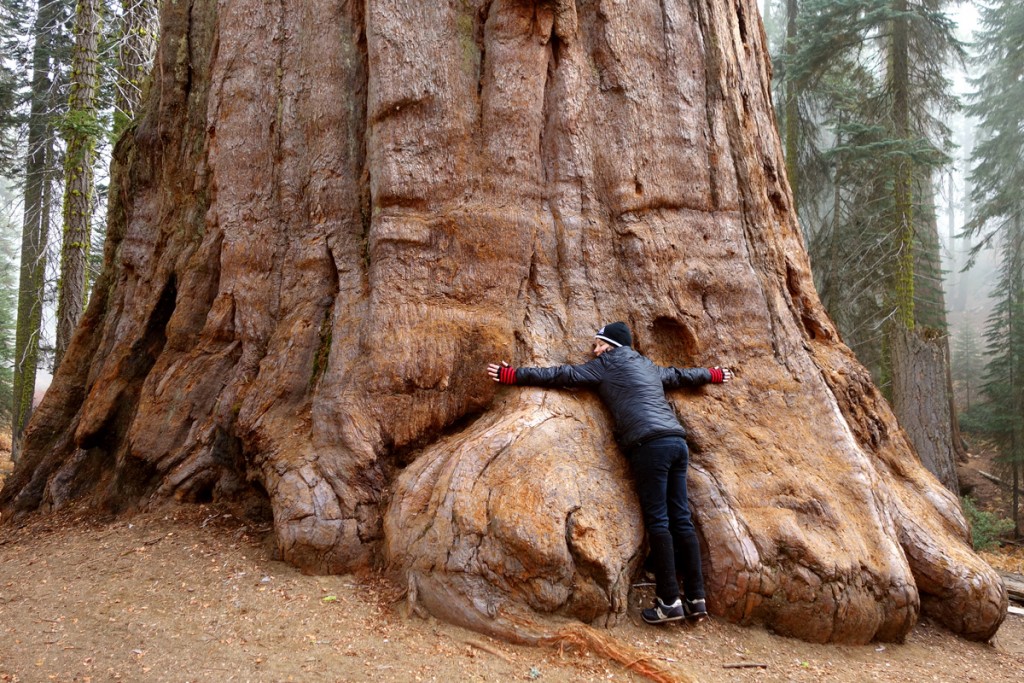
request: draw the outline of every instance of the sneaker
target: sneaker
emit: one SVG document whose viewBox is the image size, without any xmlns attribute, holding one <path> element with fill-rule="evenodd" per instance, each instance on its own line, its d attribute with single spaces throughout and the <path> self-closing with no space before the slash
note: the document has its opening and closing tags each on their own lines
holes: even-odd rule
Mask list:
<svg viewBox="0 0 1024 683">
<path fill-rule="evenodd" d="M 656 598 L 654 607 L 642 610 L 641 616 L 646 623 L 651 624 L 658 624 L 683 619 L 685 615 L 683 605 L 681 599 L 677 598 L 672 604 L 666 605 L 660 598 Z"/>
<path fill-rule="evenodd" d="M 692 600 L 685 600 L 683 610 L 687 619 L 696 621 L 700 621 L 708 617 L 704 598 Z"/>
</svg>

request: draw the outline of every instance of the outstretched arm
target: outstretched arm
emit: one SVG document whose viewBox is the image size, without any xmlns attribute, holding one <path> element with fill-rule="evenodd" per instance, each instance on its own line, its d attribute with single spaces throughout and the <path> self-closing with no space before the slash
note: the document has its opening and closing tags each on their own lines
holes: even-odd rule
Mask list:
<svg viewBox="0 0 1024 683">
<path fill-rule="evenodd" d="M 598 358 L 581 365 L 566 365 L 547 367 L 527 367 L 515 368 L 510 366 L 504 361 L 500 364 L 488 364 L 487 373 L 493 381 L 505 384 L 551 387 L 573 387 L 592 386 L 600 383 L 603 373 L 603 363 Z"/>
<path fill-rule="evenodd" d="M 694 387 L 709 383 L 722 383 L 730 381 L 734 375 L 730 368 L 722 368 L 717 366 L 710 368 L 693 368 L 659 367 L 663 386 L 668 389 L 683 387 Z"/>
</svg>

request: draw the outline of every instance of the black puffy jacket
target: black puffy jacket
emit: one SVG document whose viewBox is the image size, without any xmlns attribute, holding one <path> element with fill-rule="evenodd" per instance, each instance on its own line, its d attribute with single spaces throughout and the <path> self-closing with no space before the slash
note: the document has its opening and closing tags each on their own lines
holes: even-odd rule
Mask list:
<svg viewBox="0 0 1024 683">
<path fill-rule="evenodd" d="M 711 371 L 704 368 L 680 368 L 659 366 L 630 347 L 623 346 L 609 350 L 585 364 L 547 367 L 524 367 L 515 369 L 515 384 L 548 387 L 594 387 L 614 418 L 616 440 L 627 451 L 653 439 L 665 436 L 685 436 L 685 432 L 665 395 L 665 389 L 702 385 L 712 381 Z"/>
</svg>

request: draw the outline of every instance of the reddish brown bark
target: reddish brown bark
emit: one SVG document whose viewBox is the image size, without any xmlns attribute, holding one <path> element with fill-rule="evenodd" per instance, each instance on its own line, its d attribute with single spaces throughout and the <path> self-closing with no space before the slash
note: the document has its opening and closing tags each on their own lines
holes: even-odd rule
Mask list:
<svg viewBox="0 0 1024 683">
<path fill-rule="evenodd" d="M 528 637 L 505 616 L 522 608 L 604 622 L 621 615 L 642 552 L 641 524 L 626 468 L 597 399 L 586 393 L 494 388 L 484 364 L 500 358 L 534 364 L 582 360 L 596 325 L 619 318 L 631 323 L 639 349 L 665 364 L 738 366 L 740 376 L 723 391 L 673 394 L 694 446 L 691 499 L 705 547 L 710 607 L 717 615 L 813 640 L 902 639 L 924 608 L 967 638 L 987 638 L 1001 623 L 1007 599 L 997 575 L 971 551 L 956 499 L 922 469 L 868 375 L 838 338 L 816 296 L 794 214 L 769 98 L 764 36 L 748 2 L 473 2 L 405 3 L 318 1 L 286 5 L 165 2 L 157 78 L 145 119 L 117 150 L 126 167 L 103 280 L 50 393 L 32 423 L 24 459 L 0 498 L 6 513 L 59 506 L 76 497 L 117 506 L 235 496 L 269 500 L 283 558 L 312 571 L 342 572 L 384 559 L 407 579 L 419 602 L 442 616 L 507 636 Z"/>
</svg>

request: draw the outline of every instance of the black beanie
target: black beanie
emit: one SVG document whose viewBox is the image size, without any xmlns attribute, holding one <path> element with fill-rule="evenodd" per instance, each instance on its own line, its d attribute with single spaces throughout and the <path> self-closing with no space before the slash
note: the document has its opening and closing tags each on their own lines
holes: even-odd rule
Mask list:
<svg viewBox="0 0 1024 683">
<path fill-rule="evenodd" d="M 596 333 L 595 338 L 603 341 L 615 347 L 628 346 L 632 346 L 632 336 L 628 327 L 624 322 L 614 322 L 604 326 Z"/>
</svg>

